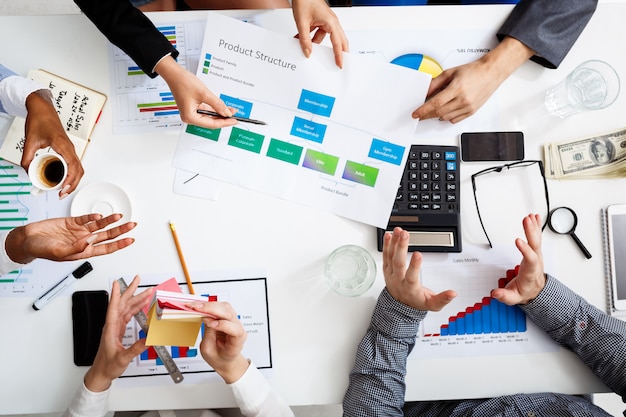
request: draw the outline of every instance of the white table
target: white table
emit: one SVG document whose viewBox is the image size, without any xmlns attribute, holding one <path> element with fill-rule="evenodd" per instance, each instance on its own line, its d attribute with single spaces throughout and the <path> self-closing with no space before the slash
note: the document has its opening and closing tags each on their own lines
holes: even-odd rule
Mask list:
<svg viewBox="0 0 626 417">
<path fill-rule="evenodd" d="M 109 256 L 92 259 L 94 275 L 77 283 L 74 290 L 107 289 L 111 278 L 123 274 L 172 272 L 180 274 L 180 266 L 166 222 L 173 219 L 184 242 L 185 257 L 191 270 L 265 266 L 267 270 L 274 369 L 268 377 L 272 386 L 292 405 L 341 403 L 357 344 L 366 329 L 377 296 L 383 286 L 380 253 L 376 251 L 374 228 L 329 214 L 224 184 L 219 201 L 195 199 L 171 193 L 174 170 L 170 165 L 178 134 L 113 136 L 111 105 L 107 105 L 84 159 L 85 175 L 82 182 L 105 181 L 119 184 L 133 199 L 133 219 L 140 223 L 132 235 L 138 240 L 130 248 Z M 86 370 L 73 365 L 69 296 L 36 313 L 31 309 L 31 298 L 8 298 L 0 303 L 2 378 L 0 385 L 0 414 L 62 411 L 66 408 Z M 498 95 L 508 110 L 495 128 L 525 131 L 527 159 L 541 158 L 543 142 L 587 136 L 623 127 L 626 94 L 608 109 L 563 120 L 529 119 L 530 108 L 545 89 L 562 78 L 582 60 L 593 57 L 612 62 L 621 74 L 626 73 L 626 60 L 617 41 L 626 37 L 622 16 L 626 15 L 626 2 L 602 5 L 558 71 L 550 71 L 528 62 L 501 86 Z M 552 353 L 507 356 L 408 361 L 407 400 L 482 397 L 524 391 L 601 392 L 607 389 L 571 354 L 563 349 Z M 83 15 L 0 17 L 0 32 L 4 40 L 3 63 L 21 74 L 38 67 L 60 73 L 103 92 L 110 91 L 107 41 Z M 580 217 L 577 233 L 595 257 L 585 261 L 573 243 L 546 231 L 545 242 L 553 245 L 558 256 L 553 274 L 600 308 L 606 307 L 599 212 L 602 207 L 626 199 L 615 191 L 624 189 L 626 180 L 549 181 L 552 206 L 564 205 L 574 207 Z M 469 28 L 487 21 L 497 27 L 509 12 L 510 6 L 462 7 L 357 8 L 336 10 L 346 30 L 385 28 L 410 28 L 417 23 L 434 28 Z M 112 390 L 111 410 L 167 409 L 234 406 L 233 399 L 221 381 L 203 385 L 173 385 Z M 363 297 L 346 298 L 333 294 L 323 282 L 322 266 L 332 249 L 347 243 L 362 245 L 374 255 L 379 267 L 377 282 Z M 463 212 L 463 228 L 465 237 L 482 239 L 471 197 L 470 173 L 480 168 L 464 165 L 462 174 Z M 289 9 L 266 13 L 264 26 L 294 35 L 294 23 Z M 508 371 L 475 383 L 477 376 L 487 369 Z M 457 136 L 443 139 L 443 144 L 457 144 Z M 193 12 L 194 19 L 205 12 Z"/>
</svg>

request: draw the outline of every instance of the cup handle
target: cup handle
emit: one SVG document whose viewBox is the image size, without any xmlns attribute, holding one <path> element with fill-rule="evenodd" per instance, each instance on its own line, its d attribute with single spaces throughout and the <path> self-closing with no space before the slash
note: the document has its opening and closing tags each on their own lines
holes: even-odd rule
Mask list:
<svg viewBox="0 0 626 417">
<path fill-rule="evenodd" d="M 31 195 L 35 196 L 40 194 L 42 191 L 42 190 L 34 186 L 33 186 L 31 190 Z"/>
</svg>

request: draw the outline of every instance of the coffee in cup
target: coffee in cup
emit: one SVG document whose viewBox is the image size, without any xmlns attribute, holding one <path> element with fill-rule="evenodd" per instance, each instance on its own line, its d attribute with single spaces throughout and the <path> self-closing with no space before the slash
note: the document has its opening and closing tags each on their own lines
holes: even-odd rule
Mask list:
<svg viewBox="0 0 626 417">
<path fill-rule="evenodd" d="M 60 188 L 67 175 L 67 165 L 65 161 L 60 155 L 50 148 L 47 150 L 41 150 L 35 154 L 35 156 L 29 167 L 28 174 L 33 187 L 32 193 L 37 194 L 41 191 L 47 191 Z"/>
</svg>

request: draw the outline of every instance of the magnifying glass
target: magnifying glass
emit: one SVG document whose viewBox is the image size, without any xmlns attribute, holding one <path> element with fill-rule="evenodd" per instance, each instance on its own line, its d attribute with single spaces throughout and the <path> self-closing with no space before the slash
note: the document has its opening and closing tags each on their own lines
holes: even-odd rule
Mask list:
<svg viewBox="0 0 626 417">
<path fill-rule="evenodd" d="M 554 232 L 558 234 L 569 234 L 583 253 L 587 259 L 590 259 L 592 256 L 574 232 L 577 225 L 577 217 L 575 213 L 571 208 L 565 207 L 559 207 L 550 211 L 548 218 L 548 227 Z"/>
</svg>

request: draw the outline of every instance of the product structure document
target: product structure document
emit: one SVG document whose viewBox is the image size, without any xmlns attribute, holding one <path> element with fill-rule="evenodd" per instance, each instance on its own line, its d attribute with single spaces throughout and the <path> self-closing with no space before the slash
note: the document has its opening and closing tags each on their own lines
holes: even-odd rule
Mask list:
<svg viewBox="0 0 626 417">
<path fill-rule="evenodd" d="M 429 74 L 381 61 L 372 57 L 345 53 L 343 68 L 337 68 L 331 48 L 315 45 L 311 57 L 305 58 L 296 39 L 215 13 L 209 13 L 197 74 L 212 92 L 220 96 L 228 106 L 237 109 L 237 116 L 265 121 L 266 126 L 242 122 L 233 127 L 211 130 L 189 125 L 184 126 L 173 162 L 176 167 L 309 206 L 319 208 L 347 218 L 383 228 L 387 223 L 417 124 L 410 113 L 424 101 L 431 78 Z"/>
</svg>

